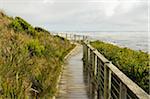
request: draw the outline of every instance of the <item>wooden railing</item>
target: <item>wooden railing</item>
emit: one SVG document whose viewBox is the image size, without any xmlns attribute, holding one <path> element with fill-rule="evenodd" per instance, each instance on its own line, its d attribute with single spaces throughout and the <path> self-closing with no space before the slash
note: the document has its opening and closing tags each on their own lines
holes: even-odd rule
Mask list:
<svg viewBox="0 0 150 99">
<path fill-rule="evenodd" d="M 83 41 L 87 40 L 88 36 L 84 35 L 71 34 L 65 33 L 53 33 L 53 35 L 59 35 L 57 36 L 63 37 L 71 41 Z"/>
<path fill-rule="evenodd" d="M 115 66 L 109 61 L 101 54 L 88 43 L 86 42 L 84 42 L 83 47 L 83 54 L 84 68 L 84 72 L 85 72 L 87 77 L 86 77 L 88 85 L 90 86 L 89 89 L 91 95 L 91 99 L 150 99 L 150 96 L 142 89 L 130 79 L 122 72 Z"/>
</svg>

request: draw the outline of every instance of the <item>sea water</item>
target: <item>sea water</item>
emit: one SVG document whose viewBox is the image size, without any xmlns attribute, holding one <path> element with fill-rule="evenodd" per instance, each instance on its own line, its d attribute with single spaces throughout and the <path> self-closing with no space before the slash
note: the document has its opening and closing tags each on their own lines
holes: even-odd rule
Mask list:
<svg viewBox="0 0 150 99">
<path fill-rule="evenodd" d="M 100 40 L 106 42 L 112 43 L 117 45 L 119 46 L 126 47 L 136 50 L 141 50 L 145 52 L 150 52 L 149 43 L 150 45 L 150 40 L 148 39 L 150 36 L 149 34 L 148 36 L 148 32 L 69 32 L 71 33 L 80 35 L 84 35 L 88 36 L 88 39 L 93 40 Z"/>
</svg>

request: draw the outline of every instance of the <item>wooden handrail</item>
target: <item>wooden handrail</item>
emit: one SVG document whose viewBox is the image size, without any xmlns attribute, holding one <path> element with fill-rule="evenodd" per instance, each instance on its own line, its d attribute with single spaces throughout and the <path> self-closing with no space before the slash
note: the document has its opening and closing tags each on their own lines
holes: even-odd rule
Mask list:
<svg viewBox="0 0 150 99">
<path fill-rule="evenodd" d="M 103 98 L 106 99 L 110 99 L 111 97 L 111 89 L 112 91 L 111 87 L 112 81 L 110 80 L 114 80 L 110 78 L 114 75 L 115 75 L 120 82 L 118 83 L 120 83 L 118 88 L 119 92 L 118 99 L 127 99 L 130 95 L 131 99 L 150 99 L 150 95 L 149 95 L 141 88 L 129 78 L 114 65 L 99 52 L 87 42 L 84 42 L 83 47 L 83 59 L 85 63 L 86 66 L 83 67 L 88 68 L 89 68 L 89 66 L 95 68 L 93 67 L 97 68 L 100 63 L 99 64 L 97 60 L 100 59 L 103 65 L 104 69 L 104 80 L 102 80 L 104 84 L 103 83 L 104 87 L 103 89 L 104 91 Z M 95 53 L 94 54 L 97 58 L 96 62 L 95 59 L 93 59 L 92 60 L 90 55 L 91 53 Z M 97 63 L 96 65 L 94 64 L 89 63 L 88 60 L 90 60 L 90 62 L 93 60 Z M 87 72 L 92 73 L 92 71 L 87 69 Z M 100 75 L 98 70 L 97 72 L 98 74 L 94 76 Z M 89 79 L 93 79 L 92 78 L 91 76 Z M 94 78 L 98 78 L 96 77 L 92 77 Z M 98 82 L 100 81 L 96 81 L 94 82 Z M 97 94 L 98 95 L 99 95 L 98 91 Z M 96 97 L 100 97 L 102 96 L 98 96 Z M 132 94 L 132 95 L 129 94 L 133 93 Z M 101 77 L 100 79 L 102 79 Z M 90 80 L 92 81 L 94 80 Z M 97 88 L 96 90 L 98 90 Z"/>
</svg>

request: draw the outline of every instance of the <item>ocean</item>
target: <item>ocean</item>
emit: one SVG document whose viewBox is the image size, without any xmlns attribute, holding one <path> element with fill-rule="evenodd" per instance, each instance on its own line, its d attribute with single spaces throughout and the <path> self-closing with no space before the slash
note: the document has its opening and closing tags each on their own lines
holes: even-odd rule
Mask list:
<svg viewBox="0 0 150 99">
<path fill-rule="evenodd" d="M 150 38 L 150 35 L 148 35 L 148 32 L 66 32 L 64 33 L 68 33 L 80 35 L 84 35 L 88 36 L 88 39 L 93 40 L 100 40 L 102 41 L 111 43 L 119 46 L 126 47 L 130 48 L 134 50 L 141 50 L 145 52 L 150 52 L 149 43 L 150 45 L 150 40 L 147 38 Z"/>
</svg>

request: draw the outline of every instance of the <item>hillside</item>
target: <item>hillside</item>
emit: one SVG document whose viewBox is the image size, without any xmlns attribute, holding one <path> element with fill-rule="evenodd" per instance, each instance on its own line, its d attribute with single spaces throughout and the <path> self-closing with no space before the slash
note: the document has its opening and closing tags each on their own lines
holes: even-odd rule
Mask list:
<svg viewBox="0 0 150 99">
<path fill-rule="evenodd" d="M 59 74 L 61 70 L 61 66 L 63 63 L 63 59 L 66 54 L 70 50 L 75 46 L 69 43 L 69 41 L 63 38 L 56 36 L 51 35 L 48 31 L 39 27 L 34 27 L 24 20 L 22 18 L 18 17 L 13 18 L 6 15 L 2 12 L 0 12 L 0 99 L 11 99 L 19 99 L 38 98 L 36 97 L 42 98 L 46 98 L 50 99 L 56 92 L 56 82 Z"/>
</svg>

